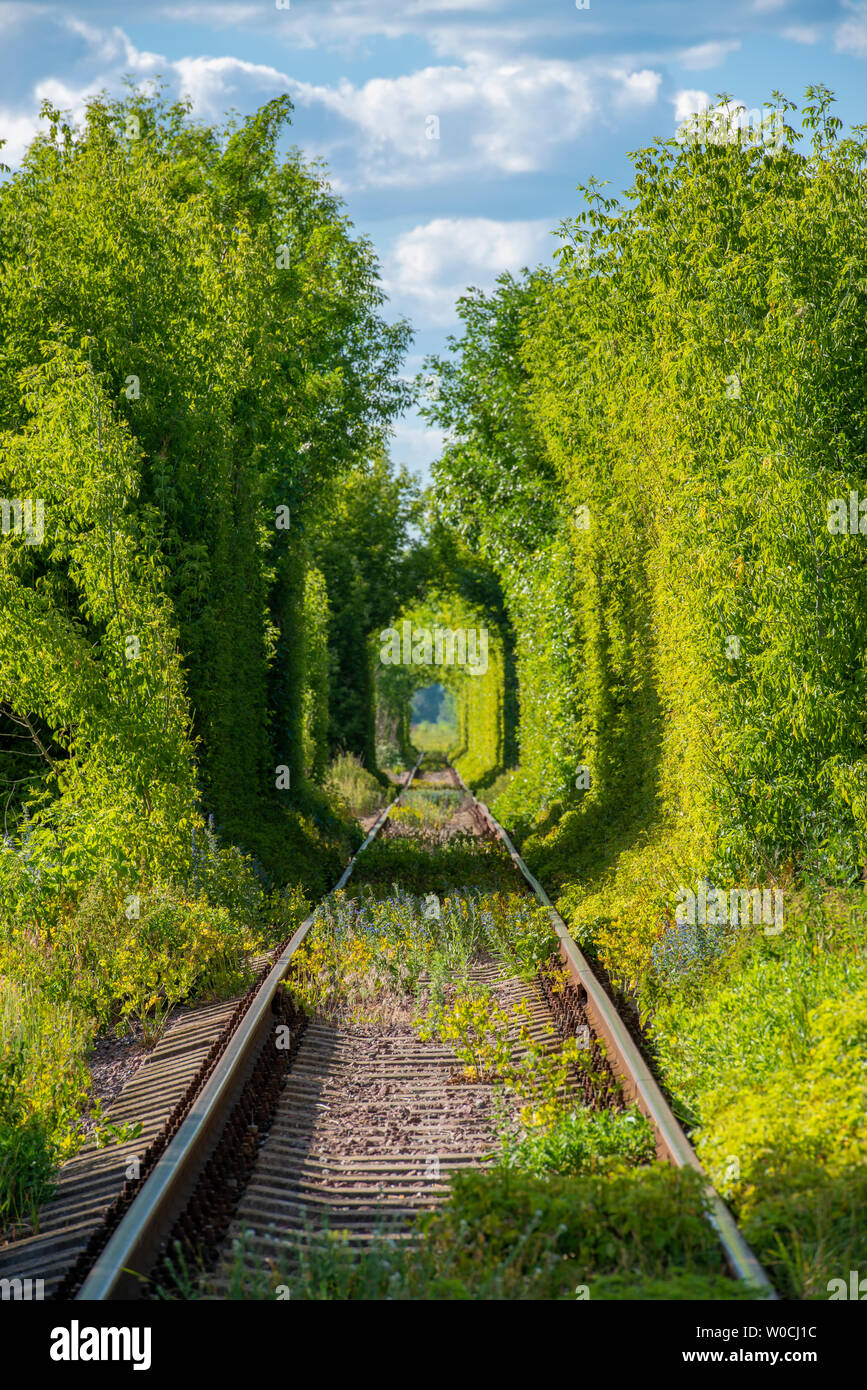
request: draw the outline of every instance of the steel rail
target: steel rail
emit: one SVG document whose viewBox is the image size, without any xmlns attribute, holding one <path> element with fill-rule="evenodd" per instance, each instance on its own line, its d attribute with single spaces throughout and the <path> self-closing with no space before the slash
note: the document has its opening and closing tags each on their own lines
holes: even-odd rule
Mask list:
<svg viewBox="0 0 867 1390">
<path fill-rule="evenodd" d="M 134 1297 L 168 1230 L 185 1203 L 226 1122 L 270 1030 L 274 1000 L 294 956 L 314 922 L 315 912 L 299 926 L 257 991 L 205 1085 L 93 1265 L 76 1298 L 87 1301 Z M 607 1042 L 609 1060 L 623 1077 L 628 1092 L 652 1123 L 661 1155 L 680 1167 L 690 1167 L 703 1176 L 710 1209 L 708 1215 L 734 1274 L 770 1298 L 777 1298 L 769 1279 L 738 1229 L 730 1211 L 710 1183 L 694 1151 L 623 1022 L 539 881 L 532 874 L 505 831 L 485 804 L 477 799 L 452 765 L 452 772 L 550 915 L 564 959 L 575 982 L 585 991 L 587 1015 L 595 1032 Z M 345 868 L 333 892 L 346 885 L 359 856 L 369 847 L 412 782 L 424 758 L 422 753 Z"/>
<path fill-rule="evenodd" d="M 485 804 L 476 798 L 457 770 L 452 768 L 460 785 L 479 808 L 493 833 L 498 837 L 541 904 L 546 907 L 560 942 L 561 952 L 573 978 L 585 991 L 587 1013 L 595 1032 L 606 1040 L 609 1059 L 627 1083 L 629 1092 L 654 1127 L 659 1152 L 678 1167 L 691 1168 L 703 1176 L 709 1205 L 708 1218 L 716 1231 L 731 1269 L 737 1278 L 761 1290 L 767 1299 L 778 1299 L 777 1294 L 766 1273 L 740 1231 L 729 1209 L 710 1181 L 685 1133 L 670 1107 L 622 1019 L 545 891 L 514 846 L 508 834 Z"/>
<path fill-rule="evenodd" d="M 196 1179 L 224 1125 L 270 1027 L 273 1002 L 293 958 L 315 920 L 315 911 L 299 926 L 275 962 L 229 1040 L 228 1046 L 175 1134 L 147 1177 L 92 1267 L 76 1297 L 76 1301 L 100 1301 L 135 1296 L 144 1273 L 156 1255 L 163 1238 L 192 1190 Z M 379 833 L 403 793 L 409 789 L 423 758 L 423 752 L 348 864 L 332 892 L 345 886 L 357 861 Z"/>
</svg>

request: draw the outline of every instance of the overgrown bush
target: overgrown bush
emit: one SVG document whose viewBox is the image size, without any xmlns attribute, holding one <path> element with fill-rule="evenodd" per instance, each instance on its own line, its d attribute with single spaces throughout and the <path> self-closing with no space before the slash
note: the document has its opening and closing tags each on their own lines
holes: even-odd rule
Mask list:
<svg viewBox="0 0 867 1390">
<path fill-rule="evenodd" d="M 385 793 L 377 779 L 365 768 L 360 756 L 352 753 L 340 753 L 332 760 L 325 775 L 323 787 L 335 806 L 342 809 L 348 816 L 359 818 L 370 815 L 381 809 L 385 800 Z"/>
</svg>

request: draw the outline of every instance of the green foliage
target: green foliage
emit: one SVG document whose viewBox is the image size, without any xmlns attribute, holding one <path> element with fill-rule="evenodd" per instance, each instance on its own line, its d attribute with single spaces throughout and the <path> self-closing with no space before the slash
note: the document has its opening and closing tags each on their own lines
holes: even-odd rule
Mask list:
<svg viewBox="0 0 867 1390">
<path fill-rule="evenodd" d="M 119 1032 L 133 1019 L 141 1023 L 147 1041 L 157 1038 L 172 1007 L 186 1000 L 224 998 L 243 992 L 252 981 L 252 958 L 285 938 L 305 915 L 306 903 L 297 892 L 275 894 L 269 901 L 254 880 L 244 883 L 244 864 L 238 855 L 223 886 L 217 883 L 217 871 L 210 869 L 208 886 L 186 892 L 163 885 L 144 886 L 137 895 L 120 895 L 110 883 L 96 879 L 74 904 L 69 899 L 57 905 L 51 917 L 25 929 L 7 928 L 0 937 L 0 970 L 9 977 L 34 984 L 61 1009 L 67 1002 L 102 1028 L 116 1025 Z"/>
<path fill-rule="evenodd" d="M 529 1132 L 548 1133 L 561 1119 L 562 1099 L 567 1083 L 584 1057 L 574 1037 L 560 1045 L 554 1038 L 554 1027 L 549 1024 L 545 1031 L 549 1036 L 543 1043 L 531 1036 L 531 1016 L 526 998 L 504 1010 L 490 987 L 464 979 L 453 989 L 447 1002 L 437 1001 L 418 1025 L 421 1038 L 437 1037 L 451 1046 L 462 1065 L 466 1079 L 496 1083 L 521 1103 L 517 1113 L 521 1123 Z M 549 929 L 548 952 L 554 943 Z"/>
<path fill-rule="evenodd" d="M 526 1300 L 750 1300 L 757 1296 L 753 1289 L 722 1274 L 709 1224 L 701 1219 L 701 1199 L 693 1176 L 658 1167 L 639 1175 L 605 1179 L 572 1178 L 549 1182 L 494 1173 L 463 1173 L 454 1178 L 452 1197 L 437 1214 L 420 1219 L 421 1243 L 392 1239 L 384 1232 L 360 1252 L 346 1232 L 327 1227 L 322 1237 L 299 1245 L 297 1261 L 275 1260 L 267 1269 L 251 1261 L 241 1239 L 230 1276 L 228 1297 L 239 1300 L 273 1299 L 279 1286 L 290 1289 L 291 1300 L 507 1301 Z M 207 1277 L 198 1276 L 179 1260 L 174 1268 L 183 1298 L 212 1297 Z M 681 1267 L 677 1237 L 686 1237 L 686 1259 Z M 666 1230 L 666 1219 L 673 1218 L 677 1229 Z M 628 1222 L 625 1234 L 618 1219 Z"/>
<path fill-rule="evenodd" d="M 454 357 L 430 362 L 439 379 L 439 393 L 422 411 L 454 436 L 435 470 L 438 510 L 467 546 L 491 566 L 497 576 L 505 659 L 504 706 L 504 761 L 514 762 L 513 726 L 517 713 L 511 687 L 516 681 L 522 697 L 519 729 L 520 783 L 526 797 L 539 799 L 564 781 L 564 761 L 571 767 L 575 747 L 573 689 L 576 675 L 568 635 L 573 594 L 569 550 L 560 537 L 560 509 L 553 467 L 526 407 L 527 375 L 520 354 L 525 319 L 550 278 L 541 270 L 521 283 L 504 273 L 492 295 L 471 291 L 457 303 L 465 327 L 462 339 L 449 339 Z"/>
<path fill-rule="evenodd" d="M 385 455 L 376 456 L 369 468 L 356 470 L 329 490 L 322 502 L 311 537 L 312 550 L 324 576 L 331 602 L 328 637 L 332 688 L 328 731 L 330 751 L 347 750 L 361 757 L 368 768 L 375 768 L 374 670 L 367 636 L 388 621 L 390 613 L 416 583 L 408 551 L 409 529 L 419 518 L 419 501 L 416 483 L 404 468 L 393 470 Z"/>
<path fill-rule="evenodd" d="M 453 1176 L 451 1197 L 439 1211 L 419 1221 L 423 1239 L 417 1247 L 381 1237 L 361 1254 L 332 1230 L 330 1237 L 305 1247 L 297 1269 L 241 1274 L 240 1258 L 235 1297 L 272 1297 L 276 1282 L 288 1284 L 294 1299 L 486 1300 L 599 1299 L 650 1296 L 660 1298 L 750 1298 L 749 1290 L 724 1276 L 713 1231 L 704 1217 L 700 1185 L 694 1173 L 656 1165 L 628 1174 L 539 1179 L 504 1171 L 466 1171 Z"/>
<path fill-rule="evenodd" d="M 663 1075 L 712 1172 L 790 1292 L 818 1291 L 860 1248 L 853 1212 L 863 1148 L 863 941 L 834 896 L 862 878 L 867 855 L 863 653 L 867 636 L 862 533 L 836 524 L 834 500 L 867 493 L 864 435 L 865 309 L 863 198 L 867 161 L 863 127 L 843 135 L 827 89 L 814 87 L 779 147 L 702 139 L 658 141 L 633 155 L 634 185 L 620 202 L 590 179 L 578 215 L 562 224 L 556 268 L 501 277 L 493 294 L 469 293 L 459 305 L 464 327 L 447 361 L 434 363 L 441 389 L 425 413 L 452 435 L 435 474 L 442 517 L 495 568 L 513 636 L 520 703 L 520 765 L 494 803 L 580 940 L 647 1015 Z M 677 890 L 702 878 L 719 888 L 776 887 L 786 894 L 786 925 L 779 939 L 755 931 L 674 933 Z M 820 895 L 806 908 L 794 898 L 804 887 Z M 773 94 L 787 121 L 793 104 Z"/>
<path fill-rule="evenodd" d="M 0 974 L 0 1228 L 33 1214 L 50 1194 L 52 1175 L 58 1163 L 76 1149 L 78 1121 L 90 1091 L 90 1076 L 83 1057 L 92 1039 L 93 1026 L 72 1004 L 58 1003 L 35 984 L 17 984 Z"/>
<path fill-rule="evenodd" d="M 145 834 L 169 856 L 189 841 L 190 811 L 199 794 L 222 828 L 285 878 L 293 875 L 279 844 L 308 773 L 323 771 L 326 595 L 310 567 L 305 537 L 327 494 L 381 449 L 389 417 L 408 396 L 395 371 L 407 336 L 405 325 L 389 326 L 377 314 L 383 298 L 371 249 L 352 229 L 318 169 L 276 149 L 292 107 L 285 97 L 223 130 L 192 123 L 187 106 L 136 93 L 121 101 L 91 100 L 81 131 L 71 132 L 49 108 L 50 133 L 34 142 L 21 170 L 0 189 L 0 317 L 5 345 L 0 364 L 0 485 L 5 496 L 41 496 L 47 505 L 44 546 L 3 541 L 4 597 L 0 618 L 5 712 L 30 721 L 46 755 L 45 778 L 33 778 L 32 796 L 66 801 L 55 813 L 71 871 L 86 876 L 94 857 L 110 858 Z M 68 845 L 65 821 L 75 811 L 89 840 L 80 852 Z M 50 763 L 67 755 L 65 799 Z M 129 633 L 141 638 L 141 658 L 127 657 L 123 643 Z M 274 785 L 280 765 L 291 769 L 293 792 Z M 128 114 L 140 121 L 141 139 L 126 138 Z M 197 740 L 194 784 L 190 734 Z"/>
<path fill-rule="evenodd" d="M 510 1014 L 498 1004 L 489 988 L 461 981 L 448 1005 L 436 1006 L 419 1026 L 419 1034 L 424 1041 L 435 1037 L 449 1046 L 463 1066 L 463 1076 L 471 1081 L 494 1082 L 502 1080 L 509 1070 L 511 1061 Z"/>
<path fill-rule="evenodd" d="M 463 793 L 449 789 L 429 789 L 422 784 L 416 789 L 401 792 L 397 803 L 390 812 L 387 833 L 406 830 L 410 833 L 417 831 L 428 832 L 439 828 L 441 840 L 449 836 L 449 823 L 458 811 L 463 800 Z"/>
<path fill-rule="evenodd" d="M 780 1285 L 798 1298 L 824 1292 L 828 1279 L 839 1276 L 845 1259 L 864 1258 L 859 1222 L 847 1228 L 867 1151 L 867 1096 L 863 1058 L 867 1049 L 867 978 L 864 893 L 860 892 L 791 903 L 782 935 L 775 939 L 753 934 L 730 946 L 709 970 L 668 985 L 653 1015 L 652 1030 L 660 1062 L 679 1109 L 698 1126 L 694 1135 L 698 1152 L 716 1186 L 737 1209 L 761 1256 L 778 1271 Z"/>
<path fill-rule="evenodd" d="M 831 1290 L 828 1285 L 833 1278 L 848 1281 L 850 1270 L 862 1270 L 867 1262 L 867 1238 L 863 1217 L 867 1193 L 867 1174 L 862 1166 L 828 1174 L 821 1165 L 792 1161 L 756 1183 L 755 1198 L 741 1220 L 744 1234 L 761 1257 L 773 1283 L 785 1298 L 828 1300 Z"/>
<path fill-rule="evenodd" d="M 429 752 L 439 752 L 446 755 L 455 748 L 458 738 L 458 724 L 444 721 L 434 722 L 423 721 L 410 725 L 409 735 L 413 746 L 420 751 Z"/>
<path fill-rule="evenodd" d="M 364 886 L 371 886 L 381 892 L 399 884 L 408 892 L 446 895 L 463 889 L 495 892 L 510 884 L 517 892 L 523 888 L 523 882 L 502 847 L 496 842 L 483 840 L 471 835 L 455 835 L 444 843 L 426 840 L 424 836 L 383 838 L 376 839 L 356 865 L 348 884 L 348 892 L 355 895 Z"/>
<path fill-rule="evenodd" d="M 438 482 L 447 515 L 498 568 L 516 638 L 521 704 L 521 767 L 500 808 L 525 834 L 543 797 L 559 805 L 552 822 L 530 845 L 538 865 L 587 841 L 599 847 L 595 875 L 610 866 L 611 831 L 649 837 L 648 868 L 659 846 L 673 844 L 662 893 L 708 870 L 725 882 L 774 880 L 788 860 L 797 873 L 848 880 L 863 859 L 859 824 L 862 684 L 855 655 L 864 641 L 859 539 L 828 532 L 828 500 L 859 486 L 860 426 L 854 386 L 864 350 L 861 290 L 851 268 L 861 261 L 859 202 L 865 150 L 858 136 L 838 141 L 830 128 L 815 136 L 813 153 L 670 141 L 635 154 L 636 178 L 626 205 L 587 185 L 585 211 L 564 226 L 557 270 L 501 280 L 493 296 L 469 295 L 461 303 L 465 332 L 450 363 L 438 363 L 442 399 L 428 413 L 458 435 L 439 465 Z M 658 892 L 637 908 L 645 961 L 661 904 Z M 827 96 L 817 91 L 804 113 L 807 127 L 826 112 Z M 589 788 L 575 786 L 578 765 L 589 770 Z M 628 894 L 636 864 L 617 874 Z"/>
<path fill-rule="evenodd" d="M 445 748 L 438 739 L 433 749 L 447 754 L 466 781 L 473 784 L 492 779 L 502 768 L 504 752 L 504 719 L 505 663 L 502 637 L 493 617 L 485 610 L 470 603 L 456 590 L 442 592 L 432 589 L 418 601 L 400 611 L 371 641 L 379 706 L 391 715 L 406 761 L 414 761 L 409 724 L 412 701 L 417 690 L 437 681 L 452 695 L 457 725 L 447 725 L 443 732 L 455 729 Z M 421 751 L 431 741 L 423 729 L 416 746 Z M 441 653 L 436 648 L 436 630 L 452 634 L 441 640 Z"/>
<path fill-rule="evenodd" d="M 559 1113 L 551 1126 L 506 1144 L 503 1160 L 506 1166 L 536 1176 L 551 1174 L 566 1176 L 652 1162 L 656 1149 L 652 1126 L 635 1105 L 624 1111 L 590 1109 L 584 1106 Z"/>
<path fill-rule="evenodd" d="M 3 598 L 0 614 L 0 656 L 3 700 L 16 725 L 30 735 L 40 770 L 29 779 L 28 859 L 55 889 L 79 889 L 99 869 L 108 868 L 117 878 L 152 871 L 157 863 L 170 872 L 181 873 L 187 864 L 194 777 L 186 701 L 173 616 L 166 595 L 166 572 L 151 518 L 127 515 L 140 484 L 140 454 L 87 363 L 75 352 L 59 345 L 41 366 L 21 373 L 21 402 L 32 422 L 0 438 L 0 489 L 43 498 L 47 516 L 44 560 L 39 547 L 4 540 L 0 550 Z"/>
<path fill-rule="evenodd" d="M 461 1172 L 453 1178 L 454 1197 L 449 1207 L 425 1220 L 427 1249 L 442 1256 L 451 1245 L 468 1272 L 482 1269 L 513 1251 L 516 1271 L 526 1279 L 537 1264 L 544 1272 L 544 1282 L 563 1295 L 577 1283 L 591 1284 L 595 1276 L 623 1274 L 663 1277 L 669 1270 L 722 1273 L 722 1259 L 713 1229 L 705 1218 L 701 1182 L 697 1174 L 661 1163 L 619 1174 L 537 1178 L 507 1170 Z"/>
<path fill-rule="evenodd" d="M 334 806 L 343 808 L 348 816 L 357 818 L 368 816 L 381 809 L 384 803 L 383 789 L 377 779 L 367 771 L 358 755 L 350 753 L 337 754 L 330 764 L 324 782 L 324 788 Z"/>
<path fill-rule="evenodd" d="M 303 768 L 305 777 L 317 783 L 322 781 L 327 766 L 328 748 L 330 666 L 328 636 L 330 606 L 324 577 L 319 570 L 309 567 L 305 577 L 303 627 L 305 642 L 304 657 L 303 722 Z"/>
</svg>

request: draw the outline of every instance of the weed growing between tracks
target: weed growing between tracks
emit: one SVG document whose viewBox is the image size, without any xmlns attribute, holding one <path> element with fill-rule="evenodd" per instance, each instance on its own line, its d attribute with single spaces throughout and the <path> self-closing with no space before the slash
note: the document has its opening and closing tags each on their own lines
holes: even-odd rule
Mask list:
<svg viewBox="0 0 867 1390">
<path fill-rule="evenodd" d="M 465 893 L 440 900 L 421 899 L 396 888 L 391 898 L 378 901 L 369 885 L 358 900 L 339 892 L 318 909 L 314 926 L 297 954 L 288 983 L 294 1001 L 304 1009 L 361 1022 L 396 1018 L 402 1000 L 413 1001 L 415 1026 L 422 1040 L 436 1039 L 451 1046 L 461 1065 L 464 1080 L 497 1083 L 520 1102 L 519 1119 L 531 1132 L 552 1123 L 558 1112 L 559 1097 L 576 1070 L 594 1073 L 590 1057 L 572 1036 L 559 1044 L 552 1038 L 542 1042 L 531 1037 L 529 1008 L 526 999 L 505 1009 L 490 985 L 471 978 L 471 967 L 497 958 L 502 979 L 512 976 L 531 983 L 551 956 L 556 940 L 547 911 L 524 895 Z"/>
<path fill-rule="evenodd" d="M 404 791 L 401 796 L 399 804 L 390 812 L 388 825 L 392 827 L 405 823 L 407 829 L 424 829 L 444 826 L 458 810 L 463 799 L 463 793 L 448 788 Z"/>
<path fill-rule="evenodd" d="M 407 892 L 442 895 L 461 891 L 471 884 L 474 889 L 496 892 L 508 887 L 523 891 L 524 885 L 508 856 L 499 844 L 467 834 L 456 835 L 444 843 L 420 833 L 412 839 L 401 837 L 379 839 L 372 844 L 359 862 L 349 882 L 349 895 L 358 895 L 363 885 L 389 890 L 398 882 Z"/>
<path fill-rule="evenodd" d="M 291 1297 L 322 1299 L 574 1298 L 576 1285 L 589 1286 L 593 1298 L 729 1298 L 746 1296 L 741 1286 L 727 1278 L 697 1177 L 656 1162 L 652 1127 L 635 1107 L 626 1108 L 597 1050 L 582 1049 L 574 1036 L 543 1042 L 531 1037 L 527 1001 L 508 1007 L 470 974 L 474 963 L 499 956 L 503 974 L 535 981 L 543 968 L 553 989 L 569 989 L 566 973 L 550 962 L 555 939 L 547 912 L 523 895 L 476 893 L 450 896 L 427 916 L 430 901 L 395 888 L 390 899 L 379 899 L 368 884 L 356 900 L 339 893 L 319 910 L 319 920 L 298 955 L 289 985 L 295 1000 L 307 1009 L 359 1020 L 380 1014 L 395 994 L 413 999 L 419 1035 L 451 1045 L 469 1081 L 495 1083 L 512 1102 L 493 1167 L 454 1175 L 450 1197 L 438 1212 L 421 1218 L 408 1242 L 390 1240 L 385 1232 L 364 1253 L 349 1245 L 340 1231 L 313 1234 L 291 1269 L 250 1271 L 241 1251 L 229 1297 L 270 1298 L 277 1284 L 291 1289 Z M 580 1105 L 577 1086 L 584 1083 L 596 1105 Z"/>
<path fill-rule="evenodd" d="M 567 1176 L 618 1169 L 627 1166 L 651 1163 L 655 1157 L 655 1144 L 652 1128 L 636 1105 L 624 1110 L 580 1108 L 557 1112 L 549 1124 L 515 1142 L 505 1141 L 502 1165 L 534 1176 L 554 1175 Z"/>
<path fill-rule="evenodd" d="M 705 1216 L 701 1180 L 693 1172 L 658 1163 L 633 1170 L 565 1177 L 539 1177 L 507 1169 L 467 1171 L 454 1176 L 451 1197 L 442 1208 L 419 1219 L 415 1239 L 397 1241 L 383 1232 L 362 1252 L 339 1230 L 327 1230 L 299 1246 L 292 1261 L 280 1256 L 266 1265 L 249 1263 L 241 1240 L 237 1245 L 228 1291 L 222 1296 L 238 1300 L 468 1300 L 749 1299 L 757 1296 L 744 1285 L 725 1276 L 717 1239 Z M 212 1297 L 207 1280 L 187 1271 L 178 1284 L 182 1298 Z"/>
<path fill-rule="evenodd" d="M 413 999 L 423 1015 L 440 1008 L 460 990 L 467 987 L 471 963 L 499 954 L 504 971 L 531 980 L 556 943 L 547 913 L 527 897 L 467 890 L 441 899 L 431 896 L 420 898 L 395 886 L 390 897 L 381 900 L 368 884 L 355 899 L 340 891 L 317 909 L 314 925 L 295 957 L 288 985 L 297 1003 L 307 1010 L 351 1012 L 355 1019 L 372 1018 L 389 992 Z"/>
</svg>

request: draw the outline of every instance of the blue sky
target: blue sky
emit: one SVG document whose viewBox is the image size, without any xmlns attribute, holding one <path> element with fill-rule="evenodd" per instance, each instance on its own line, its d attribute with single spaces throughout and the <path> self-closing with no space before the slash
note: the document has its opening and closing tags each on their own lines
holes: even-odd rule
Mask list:
<svg viewBox="0 0 867 1390">
<path fill-rule="evenodd" d="M 550 230 L 578 208 L 575 186 L 593 174 L 621 191 L 630 181 L 627 151 L 674 133 L 680 120 L 723 90 L 752 110 L 768 101 L 774 88 L 799 101 L 807 84 L 822 81 L 836 92 L 844 124 L 867 122 L 867 0 L 740 0 L 711 4 L 693 0 L 592 0 L 580 9 L 573 0 L 200 0 L 69 1 L 56 3 L 0 3 L 0 137 L 8 141 L 2 157 L 14 167 L 36 129 L 43 97 L 78 116 L 90 92 L 119 91 L 124 73 L 146 82 L 159 73 L 173 91 L 190 95 L 197 115 L 218 120 L 229 107 L 246 112 L 287 90 L 296 104 L 292 142 L 326 161 L 354 224 L 376 244 L 392 312 L 406 314 L 417 329 L 408 374 L 455 329 L 454 300 L 469 285 L 489 286 L 498 272 L 549 259 L 556 242 Z M 397 424 L 392 455 L 426 477 L 441 440 L 413 414 Z"/>
</svg>

